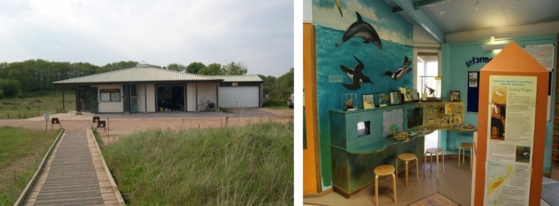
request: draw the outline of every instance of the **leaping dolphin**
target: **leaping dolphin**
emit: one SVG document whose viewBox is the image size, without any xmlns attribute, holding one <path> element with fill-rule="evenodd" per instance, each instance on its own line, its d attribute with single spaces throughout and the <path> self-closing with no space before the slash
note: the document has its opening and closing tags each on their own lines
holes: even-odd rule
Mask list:
<svg viewBox="0 0 559 206">
<path fill-rule="evenodd" d="M 340 42 L 336 43 L 337 48 L 340 45 L 351 38 L 356 36 L 361 37 L 364 39 L 364 43 L 371 43 L 377 46 L 382 50 L 382 47 L 379 35 L 378 34 L 374 28 L 368 23 L 364 21 L 358 12 L 356 12 L 357 16 L 357 21 L 352 24 L 345 32 Z"/>
<path fill-rule="evenodd" d="M 364 65 L 357 57 L 353 56 L 357 61 L 358 63 L 356 64 L 354 69 L 351 69 L 343 65 L 340 65 L 340 67 L 348 76 L 352 81 L 354 83 L 350 84 L 343 84 L 342 82 L 342 85 L 348 89 L 352 90 L 356 90 L 359 89 L 361 84 L 365 83 L 369 83 L 374 84 L 369 78 L 362 73 L 363 68 L 364 70 Z"/>
</svg>

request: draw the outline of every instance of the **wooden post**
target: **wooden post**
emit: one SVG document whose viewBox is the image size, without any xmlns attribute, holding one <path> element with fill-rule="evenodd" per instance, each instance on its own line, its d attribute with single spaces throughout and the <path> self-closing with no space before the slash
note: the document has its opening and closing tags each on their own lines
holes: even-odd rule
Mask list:
<svg viewBox="0 0 559 206">
<path fill-rule="evenodd" d="M 65 108 L 65 93 L 63 88 L 62 90 L 63 94 L 62 97 L 63 97 L 62 102 L 63 108 L 61 109 L 65 112 L 66 111 Z"/>
</svg>

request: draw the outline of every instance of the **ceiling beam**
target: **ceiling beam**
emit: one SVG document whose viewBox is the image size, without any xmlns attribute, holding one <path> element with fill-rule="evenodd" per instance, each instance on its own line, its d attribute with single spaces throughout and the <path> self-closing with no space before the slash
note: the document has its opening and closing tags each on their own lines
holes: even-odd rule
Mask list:
<svg viewBox="0 0 559 206">
<path fill-rule="evenodd" d="M 413 0 L 394 0 L 395 3 L 401 8 L 413 19 L 432 36 L 433 36 L 434 39 L 440 43 L 444 43 L 445 41 L 445 34 L 433 20 L 429 18 L 429 16 L 422 10 L 416 10 L 414 6 Z"/>
<path fill-rule="evenodd" d="M 421 7 L 427 6 L 438 3 L 448 1 L 446 0 L 425 0 L 418 2 L 414 2 L 413 5 L 414 5 L 414 9 L 417 10 Z"/>
<path fill-rule="evenodd" d="M 400 7 L 396 7 L 398 8 L 394 8 L 393 11 L 394 14 L 399 14 L 405 11 Z"/>
</svg>

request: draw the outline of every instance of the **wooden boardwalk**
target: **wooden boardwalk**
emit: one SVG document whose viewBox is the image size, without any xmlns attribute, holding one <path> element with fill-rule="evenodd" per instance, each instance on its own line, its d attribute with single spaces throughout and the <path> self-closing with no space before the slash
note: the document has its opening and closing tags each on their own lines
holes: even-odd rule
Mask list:
<svg viewBox="0 0 559 206">
<path fill-rule="evenodd" d="M 120 205 L 118 196 L 113 188 L 107 173 L 94 139 L 88 130 L 80 130 L 76 131 L 66 131 L 54 149 L 53 153 L 47 160 L 45 167 L 32 188 L 23 205 Z"/>
</svg>

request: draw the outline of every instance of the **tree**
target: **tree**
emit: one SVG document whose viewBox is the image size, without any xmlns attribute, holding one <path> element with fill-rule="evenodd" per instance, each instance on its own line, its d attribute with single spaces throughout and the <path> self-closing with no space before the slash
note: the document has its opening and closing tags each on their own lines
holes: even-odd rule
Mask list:
<svg viewBox="0 0 559 206">
<path fill-rule="evenodd" d="M 226 75 L 245 75 L 247 72 L 247 66 L 240 62 L 238 63 L 232 62 L 224 66 L 223 67 L 223 73 Z"/>
<path fill-rule="evenodd" d="M 222 67 L 219 63 L 213 63 L 203 68 L 198 71 L 198 74 L 203 75 L 221 75 L 223 74 Z"/>
<path fill-rule="evenodd" d="M 201 69 L 205 67 L 206 67 L 203 63 L 199 62 L 193 62 L 189 64 L 186 68 L 186 72 L 188 73 L 197 74 L 199 71 Z"/>
<path fill-rule="evenodd" d="M 278 98 L 282 99 L 286 99 L 293 93 L 294 89 L 294 70 L 292 67 L 289 72 L 281 76 L 276 79 L 274 87 L 276 95 L 278 95 Z"/>
<path fill-rule="evenodd" d="M 273 94 L 274 89 L 274 85 L 276 78 L 277 77 L 271 76 L 258 75 L 263 81 L 263 92 L 265 99 L 266 100 L 270 99 L 271 100 L 276 98 L 274 92 Z M 269 97 L 267 98 L 266 99 L 266 94 Z"/>
<path fill-rule="evenodd" d="M 167 67 L 168 70 L 178 71 L 180 72 L 184 72 L 186 69 L 187 68 L 183 65 L 182 64 L 172 63 L 173 64 L 169 64 Z"/>
<path fill-rule="evenodd" d="M 6 79 L 2 79 L 1 81 L 0 79 L 0 84 L 2 89 L 3 95 L 8 98 L 12 97 L 16 97 L 19 94 L 20 90 L 20 86 L 18 81 L 16 80 Z"/>
</svg>

